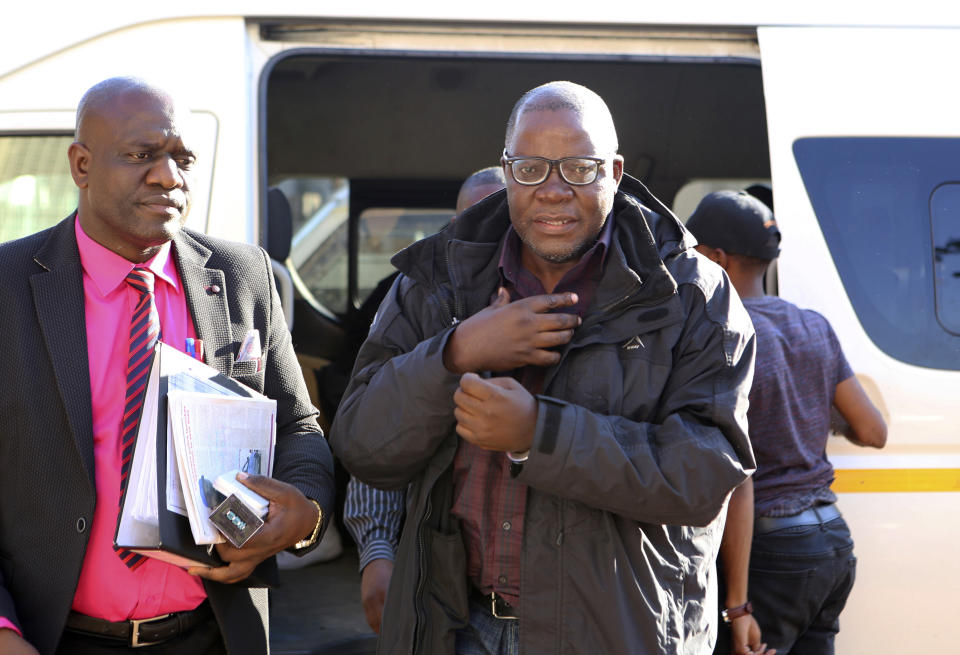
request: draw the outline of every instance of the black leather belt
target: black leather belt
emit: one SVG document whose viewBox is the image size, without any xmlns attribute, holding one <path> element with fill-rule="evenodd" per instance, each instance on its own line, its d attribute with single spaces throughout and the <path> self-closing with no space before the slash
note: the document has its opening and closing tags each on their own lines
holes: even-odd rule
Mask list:
<svg viewBox="0 0 960 655">
<path fill-rule="evenodd" d="M 828 522 L 841 517 L 841 513 L 835 504 L 814 506 L 794 515 L 782 517 L 756 517 L 754 521 L 754 534 L 764 534 L 783 529 L 793 527 L 811 525 L 817 525 Z"/>
<path fill-rule="evenodd" d="M 184 634 L 196 626 L 208 620 L 212 615 L 209 602 L 205 601 L 193 610 L 168 614 L 146 619 L 137 619 L 113 622 L 100 618 L 90 616 L 71 611 L 68 617 L 66 628 L 76 633 L 121 641 L 132 647 L 138 647 L 159 644 Z"/>
<path fill-rule="evenodd" d="M 495 592 L 485 594 L 474 588 L 473 591 L 473 597 L 486 608 L 488 608 L 490 612 L 495 618 L 507 620 L 519 620 L 518 609 Z"/>
</svg>

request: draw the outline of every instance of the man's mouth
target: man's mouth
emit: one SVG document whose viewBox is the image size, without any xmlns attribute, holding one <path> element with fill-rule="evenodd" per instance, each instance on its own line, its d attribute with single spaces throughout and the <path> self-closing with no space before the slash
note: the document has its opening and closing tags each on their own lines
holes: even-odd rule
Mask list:
<svg viewBox="0 0 960 655">
<path fill-rule="evenodd" d="M 568 216 L 539 216 L 534 219 L 534 223 L 543 231 L 551 233 L 560 233 L 565 232 L 572 228 L 576 223 L 576 219 Z"/>
<path fill-rule="evenodd" d="M 140 203 L 156 211 L 165 212 L 168 210 L 175 210 L 179 213 L 182 213 L 183 209 L 183 203 L 176 200 L 176 199 L 166 196 L 155 196 L 147 198 Z"/>
</svg>

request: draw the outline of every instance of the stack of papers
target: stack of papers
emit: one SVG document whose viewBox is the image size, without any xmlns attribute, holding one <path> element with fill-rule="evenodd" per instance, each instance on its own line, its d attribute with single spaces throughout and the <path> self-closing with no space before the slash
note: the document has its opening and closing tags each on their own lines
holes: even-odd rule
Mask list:
<svg viewBox="0 0 960 655">
<path fill-rule="evenodd" d="M 172 385 L 168 395 L 168 414 L 181 492 L 195 541 L 199 544 L 223 543 L 224 538 L 209 520 L 209 515 L 225 498 L 215 490 L 214 483 L 221 474 L 237 469 L 252 474 L 271 476 L 272 471 L 276 418 L 276 402 L 263 398 L 245 398 L 190 391 L 173 390 Z"/>
<path fill-rule="evenodd" d="M 156 347 L 140 420 L 130 475 L 121 508 L 115 540 L 117 546 L 182 566 L 219 564 L 210 546 L 224 540 L 209 521 L 210 513 L 223 497 L 212 487 L 216 478 L 227 471 L 238 470 L 268 476 L 272 475 L 276 434 L 276 402 L 224 375 L 215 369 L 161 342 Z"/>
</svg>

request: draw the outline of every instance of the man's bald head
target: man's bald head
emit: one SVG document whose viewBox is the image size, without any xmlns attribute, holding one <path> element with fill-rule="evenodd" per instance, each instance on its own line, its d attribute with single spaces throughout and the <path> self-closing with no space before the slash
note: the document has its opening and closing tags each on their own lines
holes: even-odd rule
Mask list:
<svg viewBox="0 0 960 655">
<path fill-rule="evenodd" d="M 175 100 L 168 92 L 151 84 L 143 79 L 131 77 L 113 77 L 100 82 L 88 89 L 79 102 L 76 114 L 76 140 L 83 142 L 86 138 L 87 126 L 93 117 L 108 115 L 123 97 L 134 94 L 152 97 L 172 115 L 176 113 L 177 109 Z"/>
<path fill-rule="evenodd" d="M 478 170 L 469 176 L 462 184 L 457 197 L 455 219 L 461 215 L 466 209 L 487 196 L 506 187 L 503 169 L 497 165 Z"/>
<path fill-rule="evenodd" d="M 507 124 L 505 139 L 505 149 L 512 154 L 514 131 L 521 115 L 528 112 L 541 111 L 572 111 L 580 118 L 582 123 L 602 152 L 615 153 L 618 149 L 618 140 L 612 116 L 604 100 L 597 94 L 584 86 L 568 81 L 553 81 L 537 87 L 525 93 L 514 106 Z"/>
</svg>

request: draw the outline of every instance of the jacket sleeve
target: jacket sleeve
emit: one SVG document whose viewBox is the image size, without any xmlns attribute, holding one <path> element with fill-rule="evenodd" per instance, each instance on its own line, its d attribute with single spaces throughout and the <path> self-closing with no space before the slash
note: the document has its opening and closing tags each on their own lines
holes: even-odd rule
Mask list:
<svg viewBox="0 0 960 655">
<path fill-rule="evenodd" d="M 401 489 L 425 466 L 442 442 L 453 433 L 455 424 L 453 395 L 459 383 L 459 376 L 447 371 L 443 364 L 441 353 L 453 328 L 446 328 L 434 335 L 425 326 L 445 325 L 443 311 L 424 291 L 422 286 L 401 275 L 395 282 L 380 308 L 366 340 L 361 348 L 348 386 L 331 429 L 331 444 L 336 454 L 354 476 L 372 486 L 384 489 Z"/>
<path fill-rule="evenodd" d="M 266 353 L 263 394 L 277 401 L 277 433 L 273 477 L 297 487 L 304 495 L 317 501 L 324 510 L 324 530 L 334 512 L 335 496 L 333 461 L 330 449 L 316 420 L 317 411 L 312 405 L 292 344 L 290 333 L 283 315 L 268 256 L 261 250 L 268 282 L 270 299 L 267 315 L 269 337 L 265 339 Z M 296 554 L 305 554 L 308 549 L 303 549 Z"/>
<path fill-rule="evenodd" d="M 537 489 L 649 524 L 706 525 L 716 517 L 730 491 L 746 478 L 755 465 L 747 433 L 746 413 L 755 357 L 755 336 L 748 316 L 728 284 L 719 286 L 716 297 L 706 299 L 715 305 L 709 312 L 700 290 L 682 289 L 687 321 L 673 352 L 673 366 L 659 400 L 659 407 L 654 422 L 638 421 L 622 416 L 600 414 L 554 398 L 540 396 L 536 433 L 529 457 L 516 479 Z"/>
</svg>

